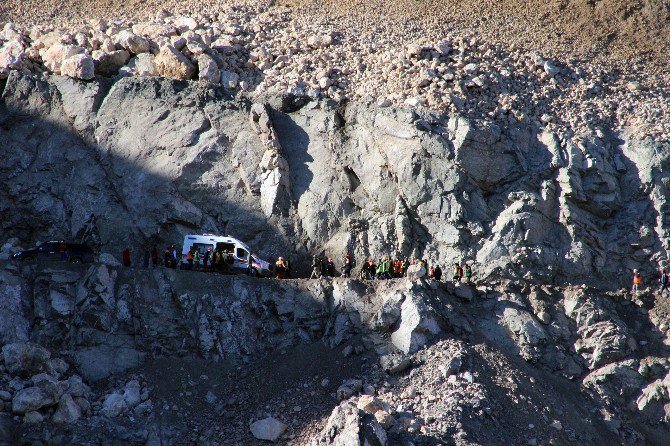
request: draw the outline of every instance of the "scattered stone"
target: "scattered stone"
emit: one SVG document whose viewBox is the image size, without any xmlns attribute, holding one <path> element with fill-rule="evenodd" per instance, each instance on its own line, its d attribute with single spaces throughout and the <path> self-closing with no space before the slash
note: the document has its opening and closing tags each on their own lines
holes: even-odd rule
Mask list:
<svg viewBox="0 0 670 446">
<path fill-rule="evenodd" d="M 61 69 L 61 73 L 62 75 L 71 77 L 76 79 L 89 80 L 93 79 L 95 75 L 95 68 L 93 59 L 89 56 L 85 54 L 77 54 L 66 59 L 62 62 Z"/>
<path fill-rule="evenodd" d="M 272 417 L 268 417 L 266 418 L 252 423 L 250 427 L 251 432 L 255 438 L 263 440 L 276 441 L 283 433 L 286 429 L 286 425 Z"/>
</svg>

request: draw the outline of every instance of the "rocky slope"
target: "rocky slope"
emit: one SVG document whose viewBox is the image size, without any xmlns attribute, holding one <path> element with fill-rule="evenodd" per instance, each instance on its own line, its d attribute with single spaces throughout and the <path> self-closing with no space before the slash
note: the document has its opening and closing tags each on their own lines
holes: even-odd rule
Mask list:
<svg viewBox="0 0 670 446">
<path fill-rule="evenodd" d="M 307 271 L 312 254 L 323 252 L 339 260 L 347 249 L 360 266 L 365 258 L 396 254 L 419 257 L 445 265 L 464 260 L 475 262 L 478 276 L 489 279 L 516 278 L 559 284 L 579 282 L 606 287 L 625 286 L 634 267 L 653 277 L 657 262 L 665 260 L 668 243 L 666 145 L 632 139 L 626 132 L 602 131 L 573 141 L 521 122 L 511 126 L 425 111 L 381 107 L 361 102 L 338 103 L 286 94 L 253 101 L 204 84 L 138 77 L 86 83 L 64 77 L 25 75 L 13 70 L 3 87 L 0 136 L 6 155 L 0 162 L 2 232 L 16 244 L 30 245 L 48 238 L 84 239 L 117 257 L 124 246 L 139 247 L 149 243 L 179 243 L 185 233 L 228 233 L 247 241 L 261 257 L 292 256 L 297 270 Z"/>
<path fill-rule="evenodd" d="M 471 2 L 199 2 L 161 12 L 148 1 L 129 12 L 114 2 L 94 2 L 86 18 L 72 16 L 80 1 L 58 2 L 58 10 L 10 0 L 1 5 L 0 64 L 0 421 L 1 445 L 260 445 L 272 441 L 293 446 L 667 444 L 670 415 L 670 304 L 653 290 L 658 267 L 667 265 L 670 109 L 666 54 L 656 50 L 667 37 L 667 7 L 659 2 Z M 345 278 L 277 281 L 164 269 L 120 268 L 116 259 L 127 245 L 136 265 L 145 246 L 181 245 L 185 233 L 229 234 L 248 242 L 258 257 L 290 257 L 296 277 L 308 277 L 312 255 L 352 256 L 355 276 L 367 257 L 410 256 L 444 266 L 467 261 L 475 266 L 474 285 L 429 281 L 417 267 L 407 279 L 371 282 Z M 88 265 L 9 263 L 11 253 L 47 239 L 81 240 L 96 248 L 96 262 Z M 645 290 L 633 298 L 626 290 L 633 268 L 642 270 Z"/>
</svg>

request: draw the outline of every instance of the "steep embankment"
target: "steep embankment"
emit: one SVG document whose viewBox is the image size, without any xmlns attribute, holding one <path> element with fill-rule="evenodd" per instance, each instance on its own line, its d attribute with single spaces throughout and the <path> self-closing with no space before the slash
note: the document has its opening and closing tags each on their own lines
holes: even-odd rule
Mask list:
<svg viewBox="0 0 670 446">
<path fill-rule="evenodd" d="M 20 268 L 6 263 L 0 275 L 0 292 L 3 296 L 0 329 L 4 410 L 15 417 L 0 416 L 5 441 L 28 444 L 61 434 L 63 444 L 93 444 L 98 435 L 132 444 L 169 440 L 178 445 L 205 441 L 220 445 L 256 444 L 247 425 L 271 415 L 287 426 L 282 445 L 330 444 L 361 429 L 369 439 L 377 438 L 378 444 L 507 444 L 515 442 L 602 444 L 603 440 L 663 445 L 668 401 L 667 324 L 644 308 L 657 306 L 649 295 L 635 302 L 591 290 L 520 286 L 508 283 L 497 289 L 447 284 L 423 279 L 368 282 L 345 279 L 276 281 L 163 269 L 139 270 L 97 265 L 85 268 L 64 267 L 56 263 Z"/>
</svg>

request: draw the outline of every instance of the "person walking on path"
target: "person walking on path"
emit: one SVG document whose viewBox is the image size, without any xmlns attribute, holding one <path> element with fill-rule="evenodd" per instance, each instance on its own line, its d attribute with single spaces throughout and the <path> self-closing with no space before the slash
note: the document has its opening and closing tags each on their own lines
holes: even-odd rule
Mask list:
<svg viewBox="0 0 670 446">
<path fill-rule="evenodd" d="M 466 263 L 465 266 L 464 270 L 464 274 L 466 279 L 466 283 L 470 284 L 471 283 L 472 273 L 472 269 L 470 265 Z"/>
<path fill-rule="evenodd" d="M 177 268 L 178 260 L 179 259 L 178 254 L 176 247 L 177 246 L 173 244 L 172 247 L 172 258 L 173 256 L 172 264 L 172 268 Z"/>
<path fill-rule="evenodd" d="M 130 267 L 131 265 L 131 255 L 129 247 L 126 247 L 123 252 L 122 255 L 122 262 L 125 267 Z"/>
<path fill-rule="evenodd" d="M 633 272 L 633 283 L 632 290 L 631 290 L 634 296 L 637 296 L 638 291 L 640 286 L 642 282 L 641 274 L 638 269 L 634 269 Z"/>
<path fill-rule="evenodd" d="M 663 268 L 660 273 L 660 276 L 659 281 L 661 285 L 660 292 L 661 297 L 663 294 L 668 288 L 669 283 L 670 279 L 670 274 L 669 274 L 667 269 Z"/>
</svg>

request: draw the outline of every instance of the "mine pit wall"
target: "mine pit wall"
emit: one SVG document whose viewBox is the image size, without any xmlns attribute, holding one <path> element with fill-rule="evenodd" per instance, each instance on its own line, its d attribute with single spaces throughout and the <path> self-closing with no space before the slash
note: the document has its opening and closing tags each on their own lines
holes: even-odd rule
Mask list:
<svg viewBox="0 0 670 446">
<path fill-rule="evenodd" d="M 5 217 L 0 225 L 3 237 L 25 247 L 50 237 L 84 240 L 117 257 L 126 245 L 133 248 L 134 262 L 140 259 L 139 247 L 146 244 L 179 244 L 187 233 L 231 234 L 249 243 L 257 255 L 270 259 L 280 255 L 291 258 L 297 274 L 308 274 L 312 255 L 324 253 L 339 260 L 347 249 L 359 268 L 368 256 L 401 255 L 422 257 L 448 270 L 453 261 L 471 261 L 479 279 L 521 279 L 547 284 L 586 283 L 600 287 L 627 286 L 632 268 L 641 268 L 645 277 L 653 277 L 658 261 L 665 259 L 669 224 L 665 204 L 668 194 L 667 150 L 605 129 L 593 135 L 577 135 L 568 142 L 527 124 L 506 126 L 421 111 L 379 107 L 363 103 L 338 103 L 291 96 L 259 98 L 234 97 L 202 84 L 151 78 L 121 78 L 84 83 L 56 76 L 33 77 L 12 70 L 0 103 L 0 182 L 0 211 Z"/>
</svg>

